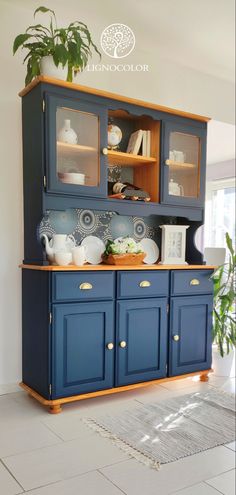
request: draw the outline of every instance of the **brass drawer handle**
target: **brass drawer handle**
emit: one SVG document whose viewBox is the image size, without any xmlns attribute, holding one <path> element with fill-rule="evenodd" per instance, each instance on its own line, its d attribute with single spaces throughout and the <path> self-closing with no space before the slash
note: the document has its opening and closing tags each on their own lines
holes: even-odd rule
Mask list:
<svg viewBox="0 0 236 495">
<path fill-rule="evenodd" d="M 200 285 L 200 281 L 197 279 L 193 279 L 190 281 L 190 285 L 195 286 Z"/>
<path fill-rule="evenodd" d="M 119 344 L 119 345 L 121 348 L 125 348 L 127 345 L 128 344 L 124 341 L 121 341 Z"/>
<path fill-rule="evenodd" d="M 114 348 L 114 344 L 111 342 L 106 345 L 106 346 L 108 350 L 112 350 Z"/>
<path fill-rule="evenodd" d="M 139 284 L 139 285 L 141 288 L 150 287 L 151 285 L 152 284 L 148 281 L 144 280 L 145 281 L 141 281 Z"/>
<path fill-rule="evenodd" d="M 177 342 L 181 339 L 180 338 L 179 335 L 174 335 L 173 338 L 174 341 Z"/>
<path fill-rule="evenodd" d="M 91 283 L 85 282 L 86 283 L 81 283 L 79 287 L 80 290 L 89 290 L 93 288 L 93 285 Z"/>
</svg>

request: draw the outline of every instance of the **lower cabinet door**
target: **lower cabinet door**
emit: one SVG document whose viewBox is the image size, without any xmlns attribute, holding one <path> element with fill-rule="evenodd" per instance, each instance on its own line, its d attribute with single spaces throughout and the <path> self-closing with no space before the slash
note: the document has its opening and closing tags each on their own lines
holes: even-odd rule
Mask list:
<svg viewBox="0 0 236 495">
<path fill-rule="evenodd" d="M 170 376 L 204 370 L 211 367 L 211 354 L 212 340 L 211 336 L 212 318 L 212 296 L 206 295 L 204 296 L 198 296 L 176 297 L 171 299 L 170 318 L 170 353 L 169 372 Z"/>
<path fill-rule="evenodd" d="M 167 298 L 155 298 L 151 299 L 128 300 L 117 302 L 117 353 L 116 384 L 118 386 L 155 379 L 166 376 L 167 350 Z"/>
<path fill-rule="evenodd" d="M 114 308 L 112 302 L 87 302 L 89 303 L 67 304 L 54 305 L 53 312 L 52 343 L 52 398 L 81 394 L 106 388 L 111 388 L 114 384 L 114 349 L 109 349 L 114 342 Z"/>
</svg>

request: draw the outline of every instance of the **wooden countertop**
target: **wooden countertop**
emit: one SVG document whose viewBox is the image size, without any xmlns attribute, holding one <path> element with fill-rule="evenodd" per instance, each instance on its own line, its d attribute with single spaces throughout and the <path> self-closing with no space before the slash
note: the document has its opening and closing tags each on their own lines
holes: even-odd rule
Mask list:
<svg viewBox="0 0 236 495">
<path fill-rule="evenodd" d="M 103 271 L 134 270 L 186 270 L 201 269 L 205 270 L 208 269 L 213 270 L 218 267 L 211 265 L 163 265 L 159 263 L 151 265 L 146 264 L 130 266 L 128 265 L 107 265 L 103 264 L 95 265 L 86 264 L 82 266 L 68 265 L 69 266 L 39 265 L 33 265 L 25 264 L 19 265 L 23 269 L 39 270 L 46 271 L 69 271 L 67 272 L 76 271 Z"/>
<path fill-rule="evenodd" d="M 34 79 L 24 88 L 20 91 L 19 96 L 23 97 L 37 85 L 41 82 L 58 86 L 103 97 L 119 101 L 148 108 L 167 113 L 184 117 L 203 122 L 207 122 L 212 119 L 205 116 L 194 114 L 193 113 L 171 108 L 156 104 L 116 94 L 110 92 L 81 85 L 45 76 L 40 75 Z"/>
</svg>

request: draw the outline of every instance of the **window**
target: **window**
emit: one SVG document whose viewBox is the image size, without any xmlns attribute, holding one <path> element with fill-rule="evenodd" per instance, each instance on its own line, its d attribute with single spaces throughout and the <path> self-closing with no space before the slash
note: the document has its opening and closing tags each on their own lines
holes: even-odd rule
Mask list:
<svg viewBox="0 0 236 495">
<path fill-rule="evenodd" d="M 229 179 L 211 181 L 206 183 L 206 206 L 205 215 L 204 238 L 204 245 L 208 247 L 225 247 L 225 233 L 228 232 L 235 246 L 235 181 L 234 177 Z"/>
</svg>

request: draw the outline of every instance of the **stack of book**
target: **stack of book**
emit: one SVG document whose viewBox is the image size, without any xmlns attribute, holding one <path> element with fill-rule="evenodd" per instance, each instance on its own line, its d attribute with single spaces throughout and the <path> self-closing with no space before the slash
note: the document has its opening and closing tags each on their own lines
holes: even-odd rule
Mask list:
<svg viewBox="0 0 236 495">
<path fill-rule="evenodd" d="M 141 130 L 141 129 L 134 132 L 130 135 L 129 141 L 127 149 L 127 153 L 138 155 L 139 153 L 140 155 L 150 157 L 151 139 L 151 131 L 149 130 Z"/>
</svg>

